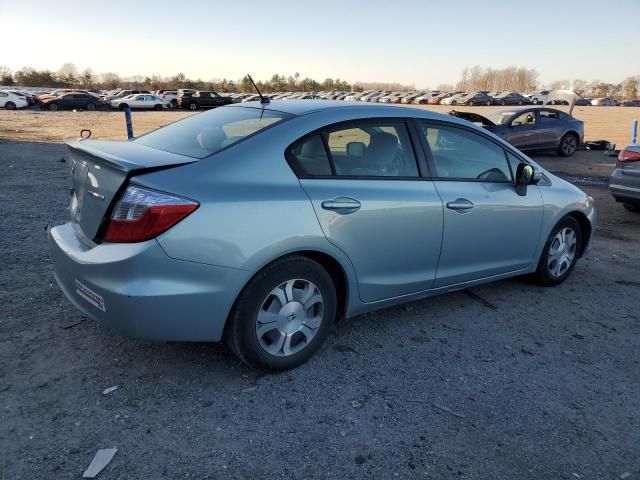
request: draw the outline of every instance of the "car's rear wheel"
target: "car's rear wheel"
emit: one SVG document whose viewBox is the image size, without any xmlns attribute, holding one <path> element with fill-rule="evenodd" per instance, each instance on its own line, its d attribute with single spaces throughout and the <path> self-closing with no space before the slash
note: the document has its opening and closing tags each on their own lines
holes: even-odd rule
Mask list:
<svg viewBox="0 0 640 480">
<path fill-rule="evenodd" d="M 451 100 L 451 105 L 454 106 L 456 106 L 457 105 L 457 101 L 453 100 L 452 102 Z"/>
<path fill-rule="evenodd" d="M 533 276 L 536 282 L 544 286 L 554 286 L 559 284 L 566 280 L 573 270 L 577 261 L 582 243 L 582 235 L 580 226 L 577 220 L 571 216 L 567 216 L 560 221 L 552 231 L 545 245 L 536 271 Z"/>
<path fill-rule="evenodd" d="M 96 109 L 96 105 L 90 102 L 86 105 L 86 109 L 91 111 Z"/>
<path fill-rule="evenodd" d="M 532 104 L 537 105 L 539 103 L 537 98 L 535 98 L 532 100 Z"/>
<path fill-rule="evenodd" d="M 121 111 L 123 111 L 129 106 L 125 103 L 121 103 L 118 107 L 118 109 Z"/>
<path fill-rule="evenodd" d="M 226 327 L 225 340 L 233 352 L 245 363 L 253 368 L 279 370 L 293 368 L 307 361 L 321 346 L 328 336 L 336 315 L 336 290 L 330 275 L 320 264 L 303 256 L 291 256 L 272 263 L 257 274 L 244 289 L 237 300 Z"/>
<path fill-rule="evenodd" d="M 518 105 L 523 105 L 523 101 L 521 100 L 519 100 L 518 103 Z"/>
<path fill-rule="evenodd" d="M 640 202 L 636 203 L 624 202 L 623 205 L 625 209 L 631 212 L 636 213 L 640 213 Z"/>
<path fill-rule="evenodd" d="M 57 111 L 58 109 L 58 105 L 56 103 L 52 103 L 47 107 L 52 111 Z"/>
<path fill-rule="evenodd" d="M 5 109 L 11 110 L 15 110 L 16 108 L 16 104 L 13 102 L 10 101 L 5 103 Z"/>
<path fill-rule="evenodd" d="M 490 106 L 491 105 L 491 101 L 487 101 L 486 104 L 486 106 Z"/>
<path fill-rule="evenodd" d="M 575 134 L 571 133 L 566 133 L 562 138 L 559 145 L 558 149 L 558 153 L 562 156 L 570 156 L 574 154 L 577 149 L 578 145 L 578 138 Z"/>
<path fill-rule="evenodd" d="M 162 105 L 158 104 L 154 105 L 154 111 L 158 111 L 162 110 L 162 106 Z"/>
<path fill-rule="evenodd" d="M 170 104 L 172 108 L 176 108 L 178 107 L 178 103 L 176 99 L 172 99 L 170 102 Z"/>
<path fill-rule="evenodd" d="M 503 99 L 500 103 L 501 107 L 502 106 L 506 105 L 506 103 Z"/>
<path fill-rule="evenodd" d="M 194 111 L 198 109 L 199 107 L 200 106 L 196 103 L 191 103 L 189 106 L 190 110 Z"/>
<path fill-rule="evenodd" d="M 469 106 L 473 106 L 474 104 L 473 100 L 472 102 L 471 100 L 469 103 Z"/>
</svg>

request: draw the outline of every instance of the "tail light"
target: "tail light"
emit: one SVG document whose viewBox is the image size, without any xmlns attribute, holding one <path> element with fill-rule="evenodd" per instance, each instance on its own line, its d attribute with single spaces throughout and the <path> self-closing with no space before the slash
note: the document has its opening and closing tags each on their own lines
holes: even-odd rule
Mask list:
<svg viewBox="0 0 640 480">
<path fill-rule="evenodd" d="M 623 162 L 624 163 L 629 162 L 640 161 L 640 152 L 629 150 L 623 150 L 619 152 L 618 160 L 619 162 Z"/>
<path fill-rule="evenodd" d="M 115 205 L 110 218 L 105 238 L 105 242 L 124 243 L 130 243 L 146 241 L 159 235 L 175 225 L 198 208 L 199 204 L 193 201 L 166 193 L 129 185 Z"/>
</svg>

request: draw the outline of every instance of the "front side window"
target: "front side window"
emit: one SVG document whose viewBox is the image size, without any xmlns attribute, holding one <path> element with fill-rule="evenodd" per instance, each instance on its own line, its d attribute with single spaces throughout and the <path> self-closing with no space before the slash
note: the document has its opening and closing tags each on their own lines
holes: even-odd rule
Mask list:
<svg viewBox="0 0 640 480">
<path fill-rule="evenodd" d="M 499 182 L 510 182 L 512 178 L 504 151 L 501 147 L 480 135 L 462 129 L 423 123 L 422 128 L 431 152 L 436 171 L 434 176 L 439 178 L 448 179 Z"/>
<path fill-rule="evenodd" d="M 511 124 L 514 126 L 530 125 L 534 125 L 536 123 L 535 114 L 534 112 L 527 112 L 518 116 L 513 120 Z"/>
<path fill-rule="evenodd" d="M 277 111 L 237 107 L 231 108 L 225 107 L 189 117 L 139 137 L 135 142 L 160 150 L 196 158 L 205 158 L 249 136 L 257 133 L 279 122 L 291 117 L 291 115 Z"/>
</svg>

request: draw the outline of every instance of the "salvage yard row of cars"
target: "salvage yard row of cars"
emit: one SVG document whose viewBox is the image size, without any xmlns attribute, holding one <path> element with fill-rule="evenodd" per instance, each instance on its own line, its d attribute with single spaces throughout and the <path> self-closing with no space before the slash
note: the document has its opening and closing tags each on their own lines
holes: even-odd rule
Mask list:
<svg viewBox="0 0 640 480">
<path fill-rule="evenodd" d="M 123 109 L 127 108 L 160 110 L 172 108 L 181 108 L 193 110 L 221 106 L 233 103 L 257 101 L 261 99 L 257 94 L 227 93 L 222 94 L 209 90 L 181 89 L 152 91 L 143 89 L 118 89 L 110 91 L 99 91 L 72 89 L 58 89 L 37 94 L 17 89 L 0 89 L 0 107 L 7 109 L 19 109 L 35 104 L 46 110 L 74 109 L 93 110 L 102 108 Z M 368 90 L 361 92 L 333 91 L 327 92 L 280 92 L 264 94 L 271 100 L 338 100 L 367 102 L 371 103 L 448 105 L 455 106 L 490 106 L 535 105 L 544 104 L 549 94 L 546 90 L 527 95 L 512 91 L 500 92 L 478 91 L 469 92 L 461 91 L 446 92 L 436 91 L 386 91 Z M 595 99 L 581 98 L 575 104 L 581 106 L 640 106 L 640 100 L 629 100 L 621 102 L 609 97 Z M 566 103 L 561 100 L 555 100 L 556 104 Z"/>
</svg>

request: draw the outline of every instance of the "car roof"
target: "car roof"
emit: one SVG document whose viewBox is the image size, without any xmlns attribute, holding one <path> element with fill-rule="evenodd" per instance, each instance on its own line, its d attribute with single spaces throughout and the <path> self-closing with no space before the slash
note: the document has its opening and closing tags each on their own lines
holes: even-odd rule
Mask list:
<svg viewBox="0 0 640 480">
<path fill-rule="evenodd" d="M 398 117 L 404 117 L 424 119 L 443 120 L 455 123 L 461 122 L 460 120 L 450 116 L 424 109 L 397 105 L 358 102 L 354 105 L 345 105 L 347 102 L 332 100 L 274 100 L 263 106 L 258 103 L 253 105 L 246 102 L 233 104 L 223 107 L 224 108 L 254 108 L 258 109 L 262 108 L 269 110 L 282 112 L 298 116 L 334 110 L 339 110 L 342 112 L 352 112 L 356 118 L 358 113 L 365 112 L 367 117 L 379 115 L 389 117 L 392 112 Z"/>
</svg>

